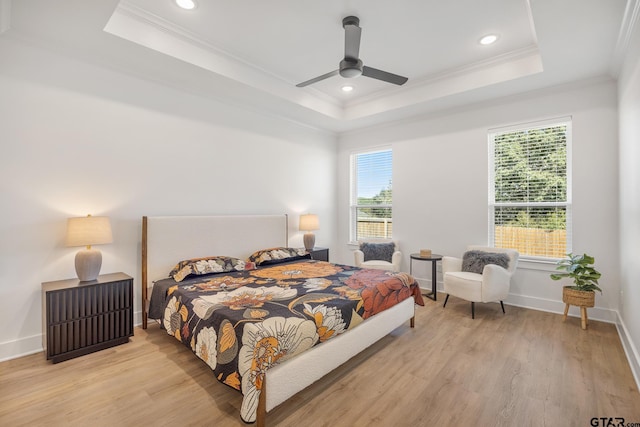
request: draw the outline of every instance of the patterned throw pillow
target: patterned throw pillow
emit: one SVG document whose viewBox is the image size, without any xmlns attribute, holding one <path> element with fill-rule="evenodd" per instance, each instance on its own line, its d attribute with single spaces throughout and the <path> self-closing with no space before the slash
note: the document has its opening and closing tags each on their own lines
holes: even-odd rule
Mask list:
<svg viewBox="0 0 640 427">
<path fill-rule="evenodd" d="M 248 259 L 248 261 L 253 262 L 258 266 L 262 265 L 262 266 L 275 264 L 292 261 L 298 259 L 309 259 L 310 255 L 303 249 L 299 249 L 283 247 L 276 247 L 255 251 Z"/>
<path fill-rule="evenodd" d="M 464 252 L 462 263 L 462 271 L 467 272 L 471 272 L 479 274 L 483 273 L 484 266 L 488 264 L 494 264 L 507 269 L 509 265 L 510 260 L 508 255 L 504 253 L 496 253 L 474 250 Z"/>
<path fill-rule="evenodd" d="M 197 258 L 180 261 L 169 274 L 176 282 L 180 282 L 190 275 L 203 275 L 217 273 L 236 271 L 242 271 L 250 268 L 244 260 L 232 257 L 224 256 L 215 256 L 211 257 Z"/>
<path fill-rule="evenodd" d="M 361 241 L 360 248 L 364 255 L 364 261 L 375 260 L 383 260 L 391 263 L 393 254 L 395 251 L 395 244 L 392 242 L 384 243 L 362 242 Z"/>
</svg>

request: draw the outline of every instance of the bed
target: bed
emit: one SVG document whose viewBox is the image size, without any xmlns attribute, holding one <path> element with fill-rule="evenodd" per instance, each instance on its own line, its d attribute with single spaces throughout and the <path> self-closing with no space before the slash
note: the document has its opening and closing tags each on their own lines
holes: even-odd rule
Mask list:
<svg viewBox="0 0 640 427">
<path fill-rule="evenodd" d="M 288 247 L 288 217 L 284 215 L 261 215 L 255 216 L 147 217 L 142 218 L 142 327 L 147 328 L 148 317 L 158 320 L 166 331 L 187 346 L 210 367 L 219 381 L 242 392 L 243 400 L 240 415 L 243 421 L 265 425 L 266 413 L 365 349 L 407 321 L 414 327 L 414 304 L 424 305 L 417 282 L 407 274 L 364 269 L 309 259 L 305 253 Z"/>
</svg>

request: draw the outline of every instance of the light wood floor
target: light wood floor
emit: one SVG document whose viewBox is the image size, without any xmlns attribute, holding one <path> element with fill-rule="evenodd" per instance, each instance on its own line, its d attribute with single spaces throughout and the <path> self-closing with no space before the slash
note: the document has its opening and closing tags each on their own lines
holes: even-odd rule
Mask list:
<svg viewBox="0 0 640 427">
<path fill-rule="evenodd" d="M 476 304 L 476 320 L 471 320 L 469 303 L 451 297 L 445 310 L 439 297 L 438 303 L 426 299 L 426 307 L 417 307 L 416 329 L 404 326 L 270 413 L 267 418 L 268 425 L 315 426 L 589 426 L 592 417 L 624 417 L 627 423 L 640 423 L 640 397 L 614 325 L 592 321 L 587 331 L 581 330 L 579 318 L 570 318 L 563 324 L 560 315 L 506 306 L 507 314 L 503 315 L 498 304 Z M 54 365 L 46 361 L 42 353 L 0 363 L 0 426 L 177 426 L 243 426 L 239 416 L 241 394 L 215 380 L 209 368 L 178 342 L 154 325 L 147 330 L 137 329 L 130 343 Z"/>
</svg>

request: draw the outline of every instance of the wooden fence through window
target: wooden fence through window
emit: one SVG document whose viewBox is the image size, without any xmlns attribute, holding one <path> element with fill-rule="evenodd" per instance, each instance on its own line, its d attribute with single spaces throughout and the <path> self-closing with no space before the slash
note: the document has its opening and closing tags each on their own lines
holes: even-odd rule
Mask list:
<svg viewBox="0 0 640 427">
<path fill-rule="evenodd" d="M 495 246 L 499 247 L 516 249 L 522 255 L 526 255 L 553 258 L 564 258 L 566 254 L 566 230 L 553 230 L 530 228 L 503 226 L 496 226 L 495 231 Z M 393 224 L 391 218 L 368 218 L 364 219 L 358 219 L 357 230 L 357 236 L 358 240 L 365 238 L 392 238 L 392 234 Z"/>
<path fill-rule="evenodd" d="M 357 226 L 357 239 L 359 240 L 363 238 L 383 238 L 387 239 L 392 237 L 392 232 L 393 224 L 391 218 L 368 218 L 364 219 L 358 219 Z"/>
<path fill-rule="evenodd" d="M 522 255 L 526 255 L 553 258 L 564 258 L 566 254 L 566 230 L 552 230 L 503 226 L 496 226 L 495 231 L 495 246 L 499 247 L 516 249 Z"/>
</svg>

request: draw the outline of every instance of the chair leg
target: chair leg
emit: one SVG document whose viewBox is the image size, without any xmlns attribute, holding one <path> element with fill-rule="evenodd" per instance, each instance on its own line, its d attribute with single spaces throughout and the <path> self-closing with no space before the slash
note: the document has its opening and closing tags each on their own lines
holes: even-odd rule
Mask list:
<svg viewBox="0 0 640 427">
<path fill-rule="evenodd" d="M 447 294 L 443 305 L 443 308 L 446 307 L 447 302 L 449 297 L 449 294 Z"/>
<path fill-rule="evenodd" d="M 504 305 L 502 299 L 500 302 L 502 308 L 503 314 L 506 314 L 505 311 Z"/>
<path fill-rule="evenodd" d="M 476 303 L 472 302 L 471 303 L 472 319 L 476 318 L 475 317 L 475 304 Z"/>
</svg>

